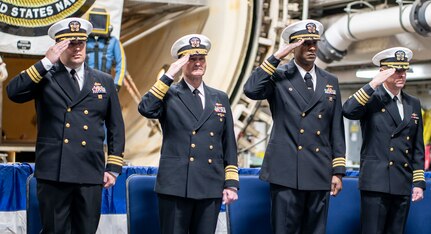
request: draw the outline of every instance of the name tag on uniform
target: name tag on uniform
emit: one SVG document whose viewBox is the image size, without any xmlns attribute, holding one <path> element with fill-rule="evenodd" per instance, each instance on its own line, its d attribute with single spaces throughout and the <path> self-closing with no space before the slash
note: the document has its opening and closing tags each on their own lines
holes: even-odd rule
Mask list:
<svg viewBox="0 0 431 234">
<path fill-rule="evenodd" d="M 106 91 L 105 87 L 103 87 L 100 83 L 96 82 L 95 83 L 92 89 L 93 94 L 102 94 L 106 93 Z"/>
</svg>

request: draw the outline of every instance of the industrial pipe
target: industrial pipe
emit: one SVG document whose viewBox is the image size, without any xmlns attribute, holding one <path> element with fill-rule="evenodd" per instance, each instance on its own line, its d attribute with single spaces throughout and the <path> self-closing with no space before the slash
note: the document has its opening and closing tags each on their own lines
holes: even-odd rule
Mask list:
<svg viewBox="0 0 431 234">
<path fill-rule="evenodd" d="M 347 49 L 352 42 L 371 38 L 388 36 L 404 32 L 417 33 L 422 36 L 431 36 L 431 1 L 423 0 L 417 0 L 415 3 L 408 5 L 361 13 L 351 14 L 345 15 L 327 29 L 319 42 L 319 49 L 317 62 L 320 67 L 325 67 L 334 60 L 339 61 L 346 55 Z"/>
</svg>

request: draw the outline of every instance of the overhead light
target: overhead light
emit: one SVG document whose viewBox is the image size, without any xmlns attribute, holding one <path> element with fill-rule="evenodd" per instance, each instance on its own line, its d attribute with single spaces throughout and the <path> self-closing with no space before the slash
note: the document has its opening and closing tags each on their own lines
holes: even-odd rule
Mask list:
<svg viewBox="0 0 431 234">
<path fill-rule="evenodd" d="M 375 69 L 370 68 L 368 69 L 358 69 L 356 72 L 356 77 L 359 78 L 372 78 L 378 74 L 379 70 L 378 68 L 373 68 Z"/>
<path fill-rule="evenodd" d="M 431 77 L 431 64 L 410 64 L 410 69 L 407 73 L 407 79 L 430 79 Z M 356 72 L 356 77 L 361 78 L 370 79 L 374 77 L 378 74 L 379 70 L 378 66 L 377 68 L 372 68 L 358 69 Z"/>
</svg>

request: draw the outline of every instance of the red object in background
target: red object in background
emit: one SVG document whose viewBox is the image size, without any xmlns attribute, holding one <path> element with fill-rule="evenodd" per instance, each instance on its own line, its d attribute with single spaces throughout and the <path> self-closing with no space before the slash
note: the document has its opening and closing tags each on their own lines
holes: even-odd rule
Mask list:
<svg viewBox="0 0 431 234">
<path fill-rule="evenodd" d="M 429 169 L 430 163 L 430 155 L 431 145 L 429 144 L 425 146 L 425 168 L 423 169 L 427 170 Z"/>
</svg>

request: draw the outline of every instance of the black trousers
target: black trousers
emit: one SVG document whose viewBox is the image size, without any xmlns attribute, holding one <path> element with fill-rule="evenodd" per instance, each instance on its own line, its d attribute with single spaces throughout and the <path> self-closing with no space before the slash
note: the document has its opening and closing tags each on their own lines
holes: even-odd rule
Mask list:
<svg viewBox="0 0 431 234">
<path fill-rule="evenodd" d="M 221 198 L 212 199 L 191 199 L 168 195 L 158 194 L 160 226 L 161 234 L 214 234 L 216 227 L 221 205 Z"/>
<path fill-rule="evenodd" d="M 326 233 L 326 225 L 328 213 L 329 201 L 329 191 L 318 191 L 298 190 L 274 184 L 270 184 L 271 202 L 271 220 L 272 232 L 276 234 L 297 234 L 301 233 L 306 234 L 322 234 Z"/>
<path fill-rule="evenodd" d="M 101 209 L 102 189 L 102 185 L 65 183 L 37 179 L 37 194 L 42 222 L 43 227 L 42 234 L 93 234 L 96 232 L 99 222 Z"/>
<path fill-rule="evenodd" d="M 361 234 L 367 234 L 371 233 L 376 234 L 400 234 L 404 233 L 405 226 L 410 206 L 411 195 L 393 195 L 385 193 L 366 191 L 361 191 Z"/>
</svg>

